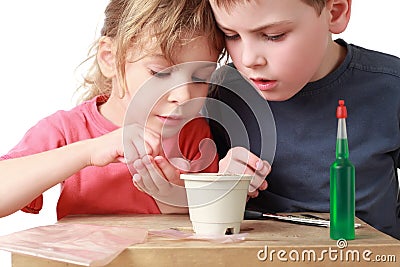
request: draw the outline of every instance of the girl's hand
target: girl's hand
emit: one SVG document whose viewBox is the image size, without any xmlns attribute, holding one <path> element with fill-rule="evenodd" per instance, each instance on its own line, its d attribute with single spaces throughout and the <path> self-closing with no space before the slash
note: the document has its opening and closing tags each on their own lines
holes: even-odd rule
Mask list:
<svg viewBox="0 0 400 267">
<path fill-rule="evenodd" d="M 189 169 L 189 163 L 182 160 L 170 159 L 174 164 L 173 166 L 168 160 L 161 156 L 154 157 L 147 155 L 140 159 L 136 160 L 133 165 L 137 172 L 133 177 L 133 183 L 138 189 L 154 197 L 155 199 L 168 205 L 182 207 L 186 207 L 187 205 L 186 193 L 183 182 L 180 178 L 181 169 Z"/>
<path fill-rule="evenodd" d="M 249 188 L 248 197 L 254 198 L 258 196 L 259 190 L 265 190 L 268 186 L 267 182 L 264 178 L 270 173 L 271 169 L 270 165 L 266 160 L 262 160 L 252 153 L 246 149 L 242 147 L 235 147 L 230 149 L 225 157 L 219 161 L 219 173 L 226 173 L 249 174 L 253 176 L 253 177 L 250 183 Z"/>
<path fill-rule="evenodd" d="M 142 158 L 146 155 L 150 155 L 154 156 L 158 155 L 161 151 L 161 135 L 149 129 L 144 127 L 137 124 L 131 124 L 133 125 L 124 126 L 123 138 L 125 163 L 131 164 L 138 159 Z"/>
<path fill-rule="evenodd" d="M 180 169 L 188 169 L 189 162 L 180 161 L 176 161 L 174 158 L 170 160 L 174 162 L 173 166 L 168 160 L 161 156 L 154 157 L 147 155 L 140 159 L 136 160 L 133 165 L 137 172 L 133 177 L 133 181 L 135 185 L 138 189 L 147 193 L 151 195 L 155 194 L 162 195 L 168 195 L 170 190 L 175 186 L 172 185 L 184 186 L 183 180 L 180 179 Z"/>
<path fill-rule="evenodd" d="M 158 155 L 160 148 L 160 135 L 154 132 L 137 124 L 131 124 L 123 127 L 119 129 L 94 139 L 87 140 L 89 143 L 89 165 L 94 166 L 104 166 L 113 162 L 124 162 L 128 164 L 132 163 L 136 160 L 148 154 L 151 155 Z"/>
</svg>

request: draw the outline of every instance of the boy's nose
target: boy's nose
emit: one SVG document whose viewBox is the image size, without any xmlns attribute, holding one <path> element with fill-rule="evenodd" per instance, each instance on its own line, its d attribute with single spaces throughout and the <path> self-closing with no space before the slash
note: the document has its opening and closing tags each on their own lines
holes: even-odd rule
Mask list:
<svg viewBox="0 0 400 267">
<path fill-rule="evenodd" d="M 267 64 L 267 60 L 266 60 L 264 48 L 257 44 L 253 42 L 249 42 L 247 43 L 243 43 L 242 48 L 242 58 L 241 60 L 243 65 L 248 68 L 253 68 L 258 66 L 262 66 Z"/>
<path fill-rule="evenodd" d="M 171 102 L 178 104 L 181 104 L 187 101 L 191 98 L 190 85 L 191 84 L 184 84 L 175 89 L 171 90 L 168 95 L 168 101 Z"/>
</svg>

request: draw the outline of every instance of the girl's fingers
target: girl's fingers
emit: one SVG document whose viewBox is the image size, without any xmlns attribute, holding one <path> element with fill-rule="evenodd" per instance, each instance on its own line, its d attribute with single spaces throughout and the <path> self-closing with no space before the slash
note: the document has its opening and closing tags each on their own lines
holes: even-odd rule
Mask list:
<svg viewBox="0 0 400 267">
<path fill-rule="evenodd" d="M 145 155 L 152 154 L 152 150 L 151 146 L 150 146 L 146 143 L 144 139 L 140 138 L 136 138 L 138 139 L 132 140 L 133 144 L 134 147 L 137 152 L 137 159 L 143 158 Z"/>
<path fill-rule="evenodd" d="M 160 136 L 149 129 L 145 128 L 139 135 L 140 137 L 137 141 L 139 147 L 137 148 L 139 152 L 141 158 L 142 158 L 146 155 L 157 155 L 159 154 L 160 140 Z"/>
<path fill-rule="evenodd" d="M 160 150 L 160 135 L 147 128 L 144 127 L 137 124 L 132 124 L 124 126 L 123 131 L 124 154 L 127 163 L 131 163 L 138 159 L 142 158 L 146 155 L 157 155 Z"/>
<path fill-rule="evenodd" d="M 129 141 L 129 143 L 125 143 L 124 152 L 124 154 L 125 162 L 128 163 L 128 164 L 133 162 L 139 158 L 139 154 L 134 144 Z"/>
<path fill-rule="evenodd" d="M 144 185 L 140 175 L 138 174 L 134 174 L 132 178 L 133 183 L 134 185 L 139 191 L 144 192 L 143 187 L 144 189 Z"/>
<path fill-rule="evenodd" d="M 166 179 L 169 180 L 176 178 L 177 169 L 163 157 L 161 156 L 156 156 L 154 159 L 155 163 L 156 163 Z"/>
<path fill-rule="evenodd" d="M 183 186 L 183 182 L 180 178 L 180 171 L 179 169 L 183 170 L 188 169 L 190 165 L 186 160 L 178 158 L 173 159 L 169 159 L 174 162 L 172 164 L 162 156 L 155 156 L 154 160 L 163 174 L 165 179 L 174 184 L 180 185 Z M 173 161 L 176 159 L 179 159 L 179 161 Z"/>
<path fill-rule="evenodd" d="M 161 137 L 158 133 L 155 132 L 148 128 L 144 128 L 142 132 L 140 134 L 140 139 L 144 142 L 145 146 L 145 151 L 142 151 L 141 157 L 143 157 L 148 154 L 153 156 L 158 155 L 160 151 Z"/>
<path fill-rule="evenodd" d="M 139 184 L 144 191 L 149 194 L 153 194 L 153 193 L 158 191 L 158 188 L 153 181 L 147 168 L 145 164 L 142 159 L 139 159 L 135 161 L 133 165 L 137 172 L 141 177 L 142 184 Z"/>
<path fill-rule="evenodd" d="M 147 170 L 148 176 L 143 180 L 151 180 L 152 184 L 157 188 L 157 192 L 161 193 L 162 194 L 168 190 L 169 190 L 170 185 L 166 178 L 164 176 L 163 172 L 162 172 L 152 156 L 146 155 L 142 160 Z"/>
</svg>

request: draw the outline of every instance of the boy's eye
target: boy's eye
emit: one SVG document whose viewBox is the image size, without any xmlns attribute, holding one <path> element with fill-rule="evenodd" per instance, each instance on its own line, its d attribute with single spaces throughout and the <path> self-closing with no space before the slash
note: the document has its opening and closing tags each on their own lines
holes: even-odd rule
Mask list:
<svg viewBox="0 0 400 267">
<path fill-rule="evenodd" d="M 284 37 L 286 35 L 283 33 L 281 34 L 273 35 L 263 34 L 263 36 L 266 40 L 271 41 L 278 41 Z"/>
<path fill-rule="evenodd" d="M 269 41 L 278 41 L 284 37 L 285 35 L 285 33 L 281 33 L 283 34 L 272 35 L 266 34 L 262 34 L 263 38 L 264 38 Z M 231 35 L 226 35 L 225 33 L 225 40 L 228 41 L 234 41 L 240 39 L 240 35 L 239 34 Z"/>
</svg>

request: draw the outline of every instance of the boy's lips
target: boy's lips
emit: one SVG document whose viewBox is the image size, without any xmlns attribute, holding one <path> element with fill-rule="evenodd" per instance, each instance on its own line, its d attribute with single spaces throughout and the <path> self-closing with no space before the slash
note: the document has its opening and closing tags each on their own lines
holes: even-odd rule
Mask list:
<svg viewBox="0 0 400 267">
<path fill-rule="evenodd" d="M 276 86 L 277 82 L 276 80 L 270 80 L 258 78 L 251 78 L 251 81 L 256 85 L 259 90 L 264 91 L 269 90 Z"/>
</svg>

